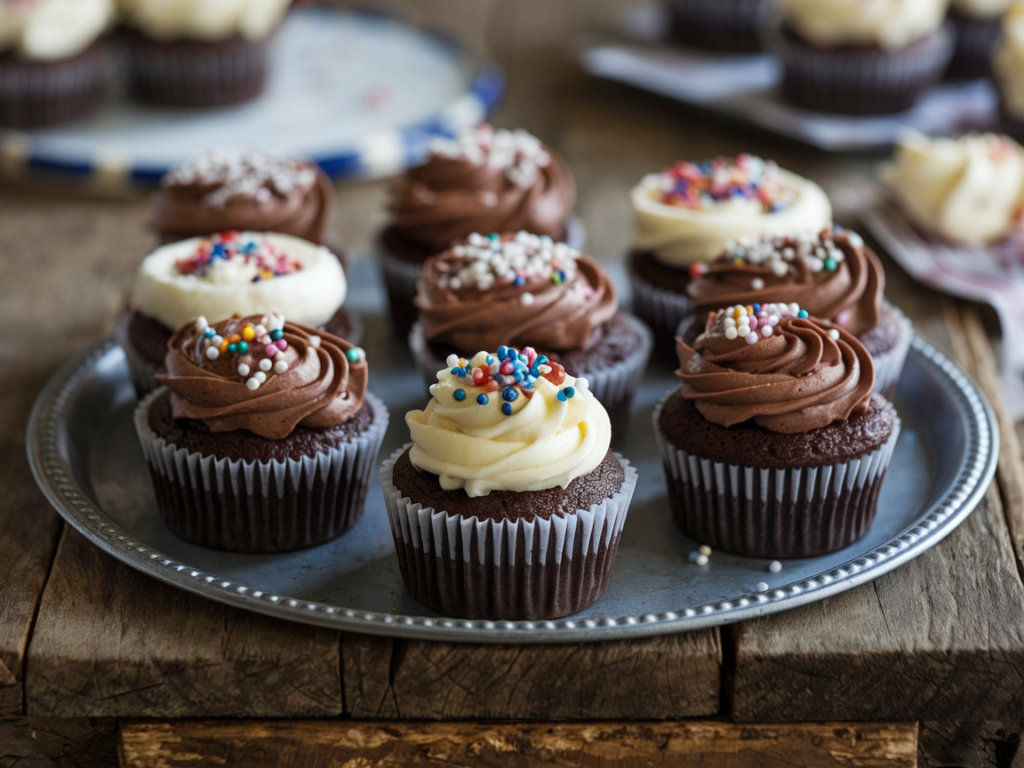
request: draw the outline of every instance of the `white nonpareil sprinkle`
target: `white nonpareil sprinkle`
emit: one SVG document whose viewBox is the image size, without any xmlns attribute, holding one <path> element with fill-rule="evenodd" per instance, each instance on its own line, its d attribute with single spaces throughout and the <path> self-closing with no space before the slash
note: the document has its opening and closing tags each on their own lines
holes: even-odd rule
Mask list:
<svg viewBox="0 0 1024 768">
<path fill-rule="evenodd" d="M 819 272 L 825 269 L 825 260 L 832 259 L 837 265 L 844 260 L 844 253 L 835 243 L 835 233 L 828 231 L 822 233 L 804 232 L 789 236 L 766 236 L 756 240 L 744 239 L 739 242 L 731 241 L 726 245 L 724 256 L 730 260 L 738 260 L 754 266 L 763 266 L 780 278 L 797 269 L 797 261 L 802 260 L 812 272 Z M 864 243 L 855 233 L 845 232 L 849 243 L 855 247 L 860 247 Z M 765 287 L 762 279 L 754 278 L 751 286 L 753 290 L 761 290 Z"/>
<path fill-rule="evenodd" d="M 782 565 L 780 561 L 774 560 L 768 565 L 768 570 L 773 573 L 779 573 L 782 569 Z"/>
<path fill-rule="evenodd" d="M 202 204 L 212 207 L 221 207 L 235 197 L 248 197 L 263 202 L 269 201 L 275 194 L 286 196 L 296 190 L 309 189 L 316 181 L 316 171 L 314 167 L 286 158 L 278 157 L 257 149 L 226 148 L 222 147 L 197 156 L 173 167 L 162 180 L 162 186 L 199 184 L 218 187 L 202 198 Z"/>
<path fill-rule="evenodd" d="M 512 131 L 501 129 L 496 131 L 488 123 L 464 131 L 453 138 L 437 138 L 430 144 L 430 151 L 433 155 L 454 159 L 464 160 L 478 166 L 487 165 L 502 169 L 509 180 L 518 186 L 527 186 L 535 180 L 540 169 L 551 164 L 551 156 L 536 137 L 521 129 Z"/>
<path fill-rule="evenodd" d="M 760 593 L 768 591 L 769 587 L 768 583 L 763 582 L 759 582 L 755 587 L 756 591 Z"/>
<path fill-rule="evenodd" d="M 472 233 L 465 244 L 454 247 L 452 254 L 460 260 L 457 271 L 439 276 L 438 283 L 453 290 L 469 287 L 484 291 L 492 289 L 497 283 L 522 285 L 532 281 L 553 281 L 556 285 L 573 282 L 577 272 L 577 259 L 581 253 L 564 243 L 557 243 L 545 235 L 538 236 L 522 231 L 509 240 Z M 524 293 L 521 300 L 524 305 L 532 304 L 535 297 L 529 293 Z M 443 261 L 437 268 L 444 269 Z"/>
<path fill-rule="evenodd" d="M 840 337 L 840 332 L 836 329 L 830 329 L 828 333 L 829 338 L 834 341 L 838 341 Z"/>
</svg>

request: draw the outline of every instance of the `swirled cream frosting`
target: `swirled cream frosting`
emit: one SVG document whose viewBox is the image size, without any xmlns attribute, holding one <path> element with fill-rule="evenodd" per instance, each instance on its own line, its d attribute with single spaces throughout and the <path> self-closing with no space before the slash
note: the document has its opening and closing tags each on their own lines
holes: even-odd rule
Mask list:
<svg viewBox="0 0 1024 768">
<path fill-rule="evenodd" d="M 677 343 L 683 398 L 691 401 L 706 420 L 726 428 L 749 421 L 771 431 L 786 434 L 805 432 L 867 412 L 874 384 L 874 365 L 868 352 L 848 331 L 832 323 L 811 318 L 797 304 L 770 304 L 752 308 L 735 306 L 710 314 L 703 334 L 696 339 L 692 348 L 679 339 Z"/>
<path fill-rule="evenodd" d="M 221 319 L 233 315 L 248 315 L 279 311 L 300 324 L 317 327 L 327 322 L 343 304 L 347 289 L 346 278 L 337 257 L 325 248 L 295 237 L 277 233 L 225 232 L 211 238 L 193 238 L 161 247 L 144 259 L 136 275 L 131 302 L 140 312 L 159 321 L 169 328 L 178 328 L 198 316 Z"/>
<path fill-rule="evenodd" d="M 946 16 L 949 0 L 780 0 L 779 6 L 785 24 L 809 43 L 824 48 L 848 45 L 861 46 L 874 46 L 889 50 L 904 48 L 940 28 Z"/>
<path fill-rule="evenodd" d="M 212 432 L 245 430 L 269 439 L 281 439 L 292 433 L 296 427 L 325 428 L 343 424 L 361 410 L 367 387 L 368 370 L 363 350 L 331 334 L 286 322 L 280 312 L 241 318 L 233 318 L 210 325 L 202 317 L 181 327 L 169 341 L 166 359 L 167 373 L 156 376 L 170 390 L 173 417 L 202 421 Z"/>
<path fill-rule="evenodd" d="M 113 0 L 8 0 L 0 3 L 0 52 L 10 51 L 27 60 L 44 62 L 69 58 L 82 52 L 108 29 L 115 12 Z"/>
<path fill-rule="evenodd" d="M 817 184 L 779 168 L 774 162 L 748 155 L 741 155 L 734 159 L 720 158 L 699 163 L 679 162 L 657 174 L 649 174 L 631 192 L 634 221 L 633 245 L 635 249 L 652 253 L 655 258 L 669 266 L 682 267 L 716 258 L 729 242 L 740 238 L 805 231 L 820 231 L 831 224 L 832 210 L 827 196 Z"/>
<path fill-rule="evenodd" d="M 1020 120 L 1024 120 L 1024 3 L 1018 1 L 1005 16 L 1002 25 L 1002 36 L 993 58 L 993 69 L 999 88 L 1003 110 L 1011 117 Z"/>
<path fill-rule="evenodd" d="M 535 347 L 550 351 L 586 349 L 593 341 L 595 329 L 612 319 L 618 307 L 616 288 L 598 263 L 563 243 L 557 243 L 548 237 L 521 232 L 514 235 L 471 235 L 465 242 L 426 262 L 415 299 L 424 336 L 428 341 L 444 343 L 458 350 L 493 349 L 501 344 Z"/>
<path fill-rule="evenodd" d="M 158 41 L 182 38 L 215 41 L 238 35 L 251 41 L 266 39 L 276 28 L 290 5 L 290 0 L 117 0 L 122 19 Z"/>
<path fill-rule="evenodd" d="M 450 367 L 438 373 L 438 382 L 431 387 L 432 398 L 424 410 L 408 412 L 406 418 L 413 441 L 409 460 L 417 469 L 437 475 L 443 490 L 463 489 L 469 497 L 487 496 L 491 491 L 529 492 L 568 486 L 573 480 L 594 471 L 604 459 L 610 447 L 611 427 L 607 412 L 590 391 L 585 379 L 576 379 L 532 349 L 499 348 L 497 352 L 480 352 L 470 360 L 450 356 Z"/>
<path fill-rule="evenodd" d="M 932 138 L 912 132 L 903 138 L 897 148 L 894 161 L 883 170 L 883 176 L 905 214 L 918 227 L 951 242 L 968 245 L 980 245 L 1004 239 L 1020 226 L 1024 192 L 1024 149 L 1007 137 L 994 134 L 974 134 L 956 138 Z"/>
</svg>

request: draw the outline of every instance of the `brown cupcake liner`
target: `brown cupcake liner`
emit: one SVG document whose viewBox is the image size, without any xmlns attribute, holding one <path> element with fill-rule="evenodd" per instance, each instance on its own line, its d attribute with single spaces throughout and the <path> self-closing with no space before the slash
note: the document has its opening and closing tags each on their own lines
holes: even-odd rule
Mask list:
<svg viewBox="0 0 1024 768">
<path fill-rule="evenodd" d="M 1001 36 L 1001 17 L 978 19 L 962 14 L 951 12 L 949 17 L 955 36 L 955 47 L 946 74 L 946 80 L 963 81 L 991 77 L 992 73 L 991 55 Z"/>
<path fill-rule="evenodd" d="M 805 44 L 783 30 L 772 37 L 772 48 L 783 64 L 782 92 L 785 99 L 796 106 L 815 111 L 853 115 L 875 115 L 899 113 L 911 109 L 925 92 L 941 80 L 952 54 L 954 43 L 952 30 L 947 24 L 929 36 L 902 50 L 889 51 L 867 48 L 857 49 L 845 48 L 821 49 Z"/>
<path fill-rule="evenodd" d="M 662 360 L 673 364 L 677 362 L 676 345 L 675 339 L 678 328 L 690 312 L 690 302 L 686 295 L 662 288 L 634 273 L 630 276 L 633 295 L 632 312 L 652 330 L 655 354 Z"/>
<path fill-rule="evenodd" d="M 638 345 L 628 357 L 601 370 L 591 371 L 569 372 L 571 376 L 586 378 L 590 390 L 608 413 L 612 425 L 613 443 L 620 443 L 628 433 L 633 401 L 647 367 L 653 345 L 653 335 L 646 325 L 633 316 L 622 313 L 640 338 Z M 446 361 L 439 358 L 428 348 L 420 324 L 416 322 L 409 335 L 409 347 L 421 371 L 427 389 L 436 382 L 436 374 L 447 367 Z M 476 351 L 466 350 L 467 355 Z"/>
<path fill-rule="evenodd" d="M 624 458 L 615 454 L 626 475 L 622 487 L 612 498 L 569 515 L 555 514 L 550 519 L 482 520 L 425 507 L 402 495 L 391 479 L 395 461 L 408 449 L 408 445 L 395 452 L 381 467 L 381 481 L 403 579 L 413 598 L 441 614 L 462 618 L 501 620 L 547 620 L 575 614 L 595 602 L 607 588 L 628 509 L 637 481 L 637 472 Z"/>
<path fill-rule="evenodd" d="M 246 102 L 258 96 L 264 90 L 268 75 L 268 40 L 250 41 L 238 36 L 225 40 L 212 42 L 189 40 L 158 41 L 132 29 L 124 29 L 121 35 L 124 45 L 128 75 L 133 95 L 141 101 L 170 106 L 193 108 L 205 108 L 231 105 Z"/>
<path fill-rule="evenodd" d="M 109 74 L 108 46 L 105 40 L 99 39 L 78 55 L 64 61 L 46 62 L 25 61 L 10 54 L 0 54 L 0 126 L 21 129 L 40 128 L 73 121 L 92 113 L 103 98 Z"/>
<path fill-rule="evenodd" d="M 761 27 L 769 7 L 769 0 L 669 0 L 671 38 L 682 45 L 700 49 L 738 53 L 759 51 L 762 47 Z"/>
<path fill-rule="evenodd" d="M 125 312 L 115 328 L 115 338 L 123 349 L 129 370 L 130 378 L 138 398 L 141 399 L 158 388 L 161 384 L 155 379 L 156 374 L 163 371 L 163 366 L 159 366 L 140 354 L 130 340 L 128 329 L 131 321 L 131 312 Z"/>
<path fill-rule="evenodd" d="M 209 456 L 176 447 L 157 435 L 149 425 L 149 407 L 164 390 L 160 389 L 146 397 L 135 409 L 135 425 L 155 488 L 158 510 L 169 528 L 183 539 L 202 546 L 232 552 L 281 552 L 307 548 L 335 539 L 350 530 L 363 515 L 369 484 L 390 417 L 384 403 L 368 392 L 366 398 L 374 414 L 368 428 L 351 441 L 312 456 L 282 461 L 256 462 Z"/>
<path fill-rule="evenodd" d="M 658 427 L 661 411 L 671 392 L 654 410 L 654 429 L 662 454 L 670 508 L 676 524 L 687 536 L 714 549 L 749 557 L 785 559 L 815 556 L 842 549 L 864 536 L 874 520 L 879 492 L 898 439 L 900 424 L 898 418 L 889 437 L 879 448 L 849 462 L 810 468 L 768 469 L 712 461 L 683 451 L 665 439 Z"/>
</svg>

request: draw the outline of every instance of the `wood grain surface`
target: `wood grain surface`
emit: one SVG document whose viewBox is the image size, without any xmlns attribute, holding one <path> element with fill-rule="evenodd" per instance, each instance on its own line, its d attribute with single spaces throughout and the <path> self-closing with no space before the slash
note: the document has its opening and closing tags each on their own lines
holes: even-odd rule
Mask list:
<svg viewBox="0 0 1024 768">
<path fill-rule="evenodd" d="M 118 764 L 117 747 L 118 721 L 107 718 L 39 718 L 0 716 L 0 768 L 115 768 Z"/>
<path fill-rule="evenodd" d="M 912 724 L 829 723 L 796 725 L 746 726 L 717 722 L 673 723 L 503 724 L 441 723 L 151 723 L 125 726 L 121 732 L 120 749 L 123 768 L 172 768 L 179 766 L 212 765 L 231 767 L 284 764 L 298 768 L 433 766 L 437 764 L 502 768 L 538 766 L 600 766 L 604 768 L 665 767 L 694 764 L 711 768 L 733 768 L 756 765 L 764 768 L 889 767 L 916 766 L 917 726 Z"/>
</svg>

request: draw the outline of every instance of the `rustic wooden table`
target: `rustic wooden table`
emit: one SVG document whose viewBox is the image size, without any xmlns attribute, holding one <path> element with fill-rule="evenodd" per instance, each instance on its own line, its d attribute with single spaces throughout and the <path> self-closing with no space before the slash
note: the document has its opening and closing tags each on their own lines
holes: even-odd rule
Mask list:
<svg viewBox="0 0 1024 768">
<path fill-rule="evenodd" d="M 1002 406 L 991 343 L 978 310 L 918 287 L 888 261 L 889 296 L 912 317 L 917 329 L 970 373 L 993 402 L 1002 423 L 1002 453 L 997 477 L 976 512 L 950 538 L 895 572 L 830 600 L 729 628 L 625 642 L 556 646 L 473 646 L 358 636 L 291 624 L 215 604 L 154 581 L 107 557 L 62 523 L 35 488 L 24 454 L 27 413 L 39 388 L 59 363 L 109 330 L 121 311 L 134 269 L 151 244 L 144 199 L 60 193 L 18 181 L 0 187 L 0 754 L 0 766 L 117 765 L 144 766 L 201 765 L 416 765 L 445 760 L 461 765 L 599 764 L 604 765 L 675 765 L 689 755 L 707 765 L 994 765 L 1024 765 L 1017 753 L 1024 721 L 1024 471 L 1019 432 Z M 509 97 L 495 122 L 530 129 L 565 153 L 580 183 L 578 211 L 589 229 L 591 253 L 605 260 L 621 259 L 631 230 L 626 191 L 642 174 L 676 159 L 754 151 L 823 183 L 835 200 L 839 221 L 856 227 L 852 183 L 872 177 L 877 157 L 839 158 L 716 122 L 683 107 L 584 78 L 569 61 L 575 27 L 611 25 L 627 0 L 421 0 L 388 3 L 486 48 L 510 73 Z M 386 184 L 364 182 L 339 189 L 334 230 L 358 252 L 365 252 L 382 217 Z"/>
</svg>

